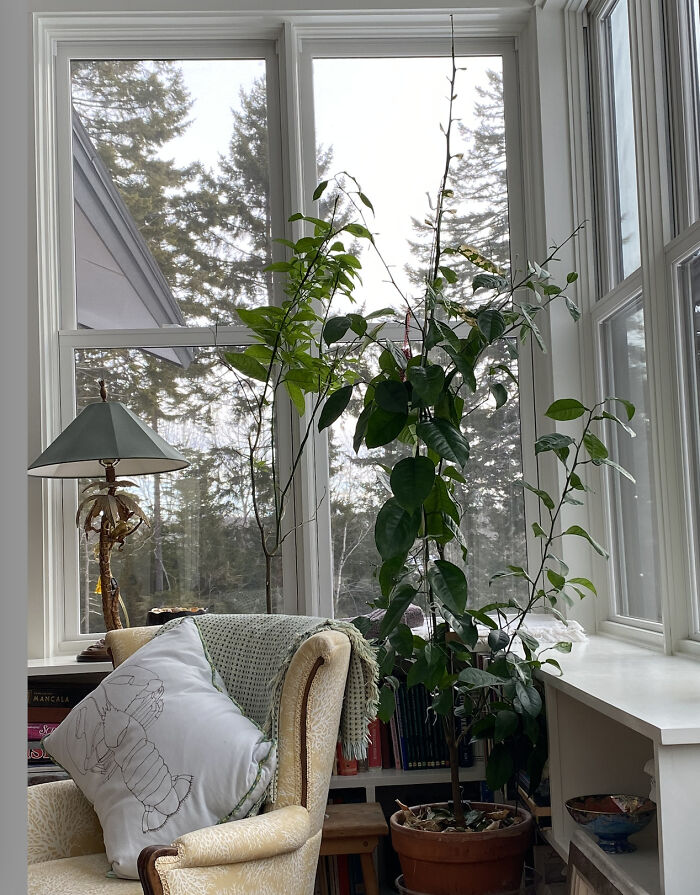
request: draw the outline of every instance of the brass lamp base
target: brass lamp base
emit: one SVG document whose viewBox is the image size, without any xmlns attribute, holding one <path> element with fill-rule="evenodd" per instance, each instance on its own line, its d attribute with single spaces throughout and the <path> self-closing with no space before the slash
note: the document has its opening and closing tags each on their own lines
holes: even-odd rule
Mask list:
<svg viewBox="0 0 700 895">
<path fill-rule="evenodd" d="M 76 658 L 78 662 L 95 662 L 100 661 L 107 662 L 111 662 L 112 658 L 106 646 L 105 639 L 102 638 L 79 653 Z"/>
</svg>

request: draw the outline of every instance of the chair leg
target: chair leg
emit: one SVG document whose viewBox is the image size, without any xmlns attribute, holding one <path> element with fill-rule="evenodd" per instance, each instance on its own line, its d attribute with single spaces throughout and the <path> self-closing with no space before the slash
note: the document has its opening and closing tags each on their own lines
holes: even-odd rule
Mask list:
<svg viewBox="0 0 700 895">
<path fill-rule="evenodd" d="M 379 895 L 379 891 L 377 877 L 372 853 L 365 852 L 360 855 L 365 891 L 366 895 Z"/>
</svg>

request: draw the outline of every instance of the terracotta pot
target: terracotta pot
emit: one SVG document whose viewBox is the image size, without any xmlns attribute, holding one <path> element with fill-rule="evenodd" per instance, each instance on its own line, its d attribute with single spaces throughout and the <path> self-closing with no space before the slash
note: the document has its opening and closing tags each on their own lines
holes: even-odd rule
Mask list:
<svg viewBox="0 0 700 895">
<path fill-rule="evenodd" d="M 392 844 L 399 857 L 406 888 L 427 895 L 492 895 L 519 889 L 526 853 L 532 841 L 534 829 L 533 815 L 523 809 L 518 809 L 523 820 L 518 824 L 504 829 L 478 833 L 463 833 L 455 832 L 439 833 L 416 830 L 404 825 L 402 811 L 396 812 L 390 819 Z M 494 804 L 471 802 L 474 809 L 495 810 L 506 806 Z"/>
</svg>

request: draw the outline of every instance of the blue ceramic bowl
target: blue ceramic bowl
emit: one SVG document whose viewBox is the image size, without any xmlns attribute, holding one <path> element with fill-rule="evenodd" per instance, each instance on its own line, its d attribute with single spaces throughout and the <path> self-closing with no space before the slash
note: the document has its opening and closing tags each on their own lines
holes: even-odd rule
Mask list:
<svg viewBox="0 0 700 895">
<path fill-rule="evenodd" d="M 636 847 L 628 841 L 627 837 L 642 830 L 650 821 L 656 812 L 655 802 L 642 797 L 616 794 L 610 795 L 597 794 L 572 798 L 566 801 L 565 805 L 572 818 L 597 838 L 597 844 L 607 853 L 620 853 L 634 851 Z"/>
</svg>

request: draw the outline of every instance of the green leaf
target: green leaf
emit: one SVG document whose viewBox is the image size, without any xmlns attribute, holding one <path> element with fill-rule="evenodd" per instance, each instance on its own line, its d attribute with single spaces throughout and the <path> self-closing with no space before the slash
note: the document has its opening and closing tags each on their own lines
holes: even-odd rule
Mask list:
<svg viewBox="0 0 700 895">
<path fill-rule="evenodd" d="M 546 572 L 547 577 L 550 582 L 555 589 L 556 590 L 561 590 L 565 586 L 566 580 L 563 576 L 551 569 L 547 569 Z"/>
<path fill-rule="evenodd" d="M 592 592 L 597 597 L 597 592 L 595 587 L 592 582 L 588 579 L 584 577 L 577 577 L 568 579 L 568 584 L 575 584 L 584 587 Z"/>
<path fill-rule="evenodd" d="M 363 204 L 367 207 L 374 213 L 374 208 L 371 202 L 367 196 L 363 193 L 359 191 L 358 195 Z"/>
<path fill-rule="evenodd" d="M 418 423 L 416 427 L 416 435 L 424 441 L 427 446 L 433 450 L 441 457 L 464 468 L 469 458 L 469 444 L 460 431 L 453 426 L 448 420 L 437 418 L 432 420 Z"/>
<path fill-rule="evenodd" d="M 591 459 L 601 461 L 607 459 L 608 455 L 608 451 L 605 445 L 592 432 L 588 431 L 584 433 L 583 440 L 584 445 Z"/>
<path fill-rule="evenodd" d="M 391 599 L 385 614 L 380 624 L 379 633 L 379 639 L 385 638 L 389 634 L 398 626 L 402 619 L 404 614 L 416 595 L 416 590 L 410 584 L 402 584 L 395 592 Z"/>
<path fill-rule="evenodd" d="M 444 383 L 444 372 L 441 366 L 433 365 L 428 367 L 416 366 L 409 367 L 407 371 L 407 377 L 418 397 L 425 406 L 431 406 L 435 404 L 442 390 Z"/>
<path fill-rule="evenodd" d="M 287 392 L 298 412 L 300 416 L 304 414 L 306 407 L 303 391 L 295 383 L 285 380 L 284 384 Z"/>
<path fill-rule="evenodd" d="M 396 700 L 393 688 L 385 685 L 381 690 L 379 695 L 379 699 L 377 707 L 377 716 L 381 721 L 388 722 L 393 715 L 396 707 Z"/>
<path fill-rule="evenodd" d="M 574 443 L 574 439 L 567 435 L 559 433 L 552 433 L 539 437 L 535 443 L 535 455 L 547 451 L 560 451 L 567 448 Z"/>
<path fill-rule="evenodd" d="M 552 648 L 560 652 L 566 653 L 570 653 L 572 648 L 572 643 L 568 641 L 564 641 L 555 643 Z"/>
<path fill-rule="evenodd" d="M 245 353 L 229 352 L 224 352 L 224 358 L 227 363 L 245 375 L 258 381 L 265 382 L 268 377 L 268 368 L 264 367 L 261 363 Z"/>
<path fill-rule="evenodd" d="M 506 326 L 503 315 L 498 311 L 494 309 L 487 309 L 478 313 L 476 317 L 479 329 L 490 344 L 501 336 L 505 330 Z M 475 279 L 475 281 L 486 276 L 487 275 L 478 275 Z M 497 288 L 496 286 L 486 288 Z"/>
<path fill-rule="evenodd" d="M 319 432 L 328 427 L 339 418 L 348 405 L 351 399 L 353 391 L 353 385 L 347 385 L 342 387 L 330 395 L 326 400 L 319 416 L 318 427 Z"/>
<path fill-rule="evenodd" d="M 533 534 L 538 538 L 548 537 L 546 533 L 539 523 L 535 522 L 532 525 Z"/>
<path fill-rule="evenodd" d="M 432 710 L 438 715 L 443 716 L 447 716 L 451 714 L 453 707 L 453 696 L 451 687 L 440 691 L 438 696 L 433 701 L 431 705 Z"/>
<path fill-rule="evenodd" d="M 590 536 L 588 532 L 579 525 L 573 525 L 561 534 L 566 535 L 573 535 L 581 537 L 588 541 L 596 552 L 597 553 L 607 559 L 609 556 L 608 552 Z"/>
<path fill-rule="evenodd" d="M 400 554 L 382 563 L 379 572 L 378 578 L 381 592 L 384 597 L 388 597 L 398 580 L 406 575 L 404 565 L 405 555 Z"/>
<path fill-rule="evenodd" d="M 595 419 L 606 419 L 614 422 L 622 428 L 632 437 L 636 437 L 636 432 L 616 415 L 607 411 L 603 411 L 603 413 Z"/>
<path fill-rule="evenodd" d="M 555 505 L 553 499 L 545 490 L 537 488 L 527 482 L 523 481 L 523 487 L 537 495 L 542 502 L 549 510 L 553 510 Z"/>
<path fill-rule="evenodd" d="M 612 401 L 622 404 L 625 409 L 627 416 L 628 422 L 633 418 L 636 410 L 634 405 L 628 400 L 621 398 L 613 396 L 609 396 L 604 399 L 605 403 Z"/>
<path fill-rule="evenodd" d="M 365 443 L 368 448 L 375 448 L 388 444 L 394 440 L 404 428 L 408 417 L 405 413 L 393 413 L 377 408 L 372 411 L 368 418 L 365 436 Z"/>
<path fill-rule="evenodd" d="M 277 261 L 265 266 L 264 270 L 268 272 L 289 272 L 292 268 L 292 263 L 285 261 Z"/>
<path fill-rule="evenodd" d="M 372 412 L 372 405 L 370 404 L 363 408 L 358 418 L 353 439 L 353 448 L 356 454 L 359 450 L 366 433 L 369 418 Z"/>
<path fill-rule="evenodd" d="M 508 737 L 515 733 L 519 725 L 519 720 L 518 716 L 515 712 L 508 710 L 499 710 L 496 714 L 493 738 L 496 743 L 500 743 Z"/>
<path fill-rule="evenodd" d="M 459 672 L 458 680 L 466 685 L 470 688 L 480 688 L 500 686 L 504 682 L 499 678 L 483 669 L 468 667 Z"/>
<path fill-rule="evenodd" d="M 490 391 L 494 397 L 497 409 L 504 405 L 508 399 L 508 392 L 504 385 L 497 383 L 492 383 L 490 386 Z"/>
<path fill-rule="evenodd" d="M 578 273 L 574 271 L 567 273 L 567 284 L 570 284 L 574 282 L 578 279 Z"/>
<path fill-rule="evenodd" d="M 319 199 L 325 190 L 328 185 L 329 180 L 324 180 L 317 186 L 313 193 L 312 199 L 315 201 Z"/>
<path fill-rule="evenodd" d="M 540 713 L 542 709 L 542 701 L 539 693 L 535 687 L 531 685 L 525 685 L 520 681 L 516 681 L 515 686 L 516 695 L 523 713 L 536 718 Z"/>
<path fill-rule="evenodd" d="M 493 652 L 497 652 L 507 647 L 509 643 L 510 639 L 506 631 L 501 629 L 494 629 L 489 632 L 487 639 L 489 647 Z"/>
<path fill-rule="evenodd" d="M 545 413 L 546 416 L 557 421 L 563 421 L 575 419 L 583 415 L 587 409 L 581 402 L 575 399 L 566 398 L 555 401 L 551 404 Z"/>
<path fill-rule="evenodd" d="M 378 513 L 375 524 L 375 542 L 378 552 L 384 561 L 398 555 L 405 555 L 412 545 L 416 537 L 420 523 L 420 512 L 410 513 L 403 508 L 395 498 L 390 498 L 383 506 Z"/>
<path fill-rule="evenodd" d="M 424 456 L 407 457 L 399 461 L 391 472 L 390 481 L 391 490 L 399 503 L 407 510 L 413 510 L 420 506 L 431 492 L 435 478 L 435 468 L 433 462 Z"/>
<path fill-rule="evenodd" d="M 453 284 L 457 282 L 458 277 L 454 270 L 445 266 L 440 266 L 439 269 L 445 279 L 449 284 Z"/>
<path fill-rule="evenodd" d="M 509 781 L 515 772 L 511 750 L 502 743 L 495 743 L 490 752 L 486 767 L 486 781 L 489 788 L 494 792 L 504 787 Z"/>
<path fill-rule="evenodd" d="M 613 461 L 608 458 L 606 458 L 601 461 L 601 465 L 605 465 L 616 470 L 617 472 L 625 477 L 633 483 L 636 483 L 636 480 L 632 474 L 627 470 L 617 463 Z"/>
<path fill-rule="evenodd" d="M 379 382 L 375 390 L 375 401 L 380 408 L 388 412 L 393 413 L 406 414 L 408 410 L 408 393 L 405 385 L 401 382 L 389 379 Z"/>
<path fill-rule="evenodd" d="M 329 345 L 340 340 L 347 332 L 351 328 L 352 320 L 347 316 L 344 315 L 328 319 L 324 326 L 322 334 L 325 342 Z"/>
<path fill-rule="evenodd" d="M 409 659 L 413 652 L 413 633 L 410 627 L 405 624 L 400 624 L 390 636 L 390 640 L 397 654 Z"/>
<path fill-rule="evenodd" d="M 436 560 L 428 571 L 428 580 L 435 596 L 443 604 L 456 616 L 461 616 L 465 610 L 467 599 L 467 583 L 466 578 L 462 570 L 451 562 L 444 560 Z"/>
</svg>

